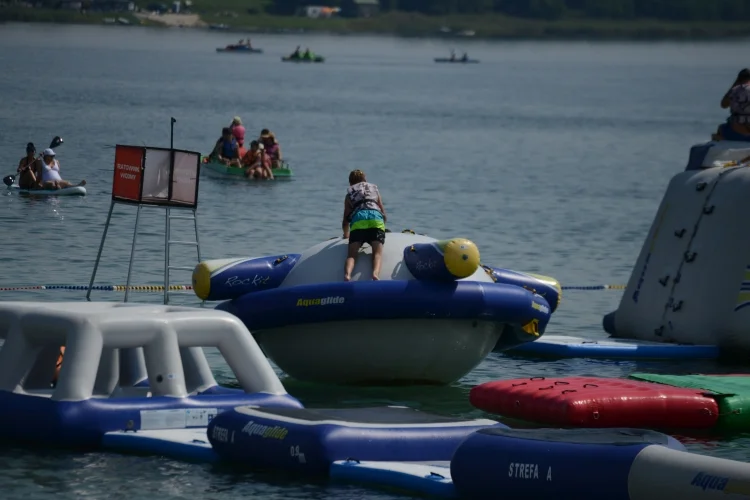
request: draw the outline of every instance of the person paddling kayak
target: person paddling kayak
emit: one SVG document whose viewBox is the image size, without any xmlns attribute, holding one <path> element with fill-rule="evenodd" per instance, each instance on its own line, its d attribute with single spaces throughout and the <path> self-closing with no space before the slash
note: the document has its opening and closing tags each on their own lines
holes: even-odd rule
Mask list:
<svg viewBox="0 0 750 500">
<path fill-rule="evenodd" d="M 21 158 L 17 171 L 19 175 L 18 185 L 22 189 L 32 189 L 38 185 L 36 174 L 37 166 L 36 150 L 34 144 L 30 142 L 27 144 L 25 157 Z"/>
</svg>

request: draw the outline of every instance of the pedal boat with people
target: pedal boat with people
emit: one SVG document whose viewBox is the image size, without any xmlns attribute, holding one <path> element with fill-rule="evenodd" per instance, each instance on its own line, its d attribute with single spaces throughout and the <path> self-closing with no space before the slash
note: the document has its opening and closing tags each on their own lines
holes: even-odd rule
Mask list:
<svg viewBox="0 0 750 500">
<path fill-rule="evenodd" d="M 241 167 L 231 166 L 221 162 L 214 161 L 205 155 L 202 159 L 202 169 L 225 176 L 232 177 L 245 177 L 245 168 Z M 288 163 L 281 161 L 279 167 L 271 169 L 275 179 L 290 180 L 294 175 L 292 170 Z"/>
</svg>

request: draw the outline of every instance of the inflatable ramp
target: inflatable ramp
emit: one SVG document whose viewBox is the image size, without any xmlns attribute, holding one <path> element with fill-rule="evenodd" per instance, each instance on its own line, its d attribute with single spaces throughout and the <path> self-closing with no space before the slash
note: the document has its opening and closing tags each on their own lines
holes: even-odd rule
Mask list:
<svg viewBox="0 0 750 500">
<path fill-rule="evenodd" d="M 632 272 L 618 309 L 604 320 L 604 329 L 616 337 L 699 345 L 715 345 L 750 349 L 750 334 L 746 327 L 750 319 L 750 232 L 744 215 L 750 207 L 750 167 L 731 166 L 686 170 L 672 178 Z M 711 160 L 724 158 L 714 153 Z M 716 150 L 737 155 L 729 150 Z M 750 149 L 741 154 L 750 155 Z"/>
</svg>

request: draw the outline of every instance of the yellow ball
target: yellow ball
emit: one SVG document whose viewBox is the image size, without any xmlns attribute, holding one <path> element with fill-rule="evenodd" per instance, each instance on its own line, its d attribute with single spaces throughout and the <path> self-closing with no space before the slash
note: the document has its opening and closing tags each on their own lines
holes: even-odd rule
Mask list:
<svg viewBox="0 0 750 500">
<path fill-rule="evenodd" d="M 456 238 L 446 242 L 443 247 L 445 265 L 448 271 L 458 279 L 469 277 L 476 272 L 480 264 L 480 255 L 478 249 L 474 243 L 468 239 Z"/>
<path fill-rule="evenodd" d="M 211 277 L 211 268 L 207 261 L 202 261 L 195 268 L 192 275 L 192 286 L 195 293 L 201 300 L 206 300 L 210 293 Z"/>
</svg>

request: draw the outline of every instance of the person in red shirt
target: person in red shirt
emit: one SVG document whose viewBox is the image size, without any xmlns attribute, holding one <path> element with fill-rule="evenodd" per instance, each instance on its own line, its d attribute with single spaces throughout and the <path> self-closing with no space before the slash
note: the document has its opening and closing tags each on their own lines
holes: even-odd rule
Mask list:
<svg viewBox="0 0 750 500">
<path fill-rule="evenodd" d="M 242 124 L 242 120 L 239 116 L 235 116 L 230 126 L 231 131 L 232 129 L 232 134 L 237 141 L 240 148 L 244 149 L 245 128 Z"/>
<path fill-rule="evenodd" d="M 251 177 L 255 179 L 272 179 L 274 178 L 271 167 L 271 160 L 265 152 L 262 145 L 257 141 L 253 140 L 250 145 L 250 148 L 242 158 L 242 165 L 246 168 L 245 173 L 245 177 Z"/>
</svg>

